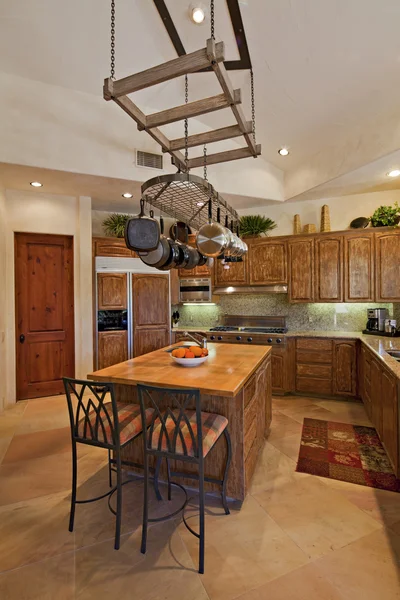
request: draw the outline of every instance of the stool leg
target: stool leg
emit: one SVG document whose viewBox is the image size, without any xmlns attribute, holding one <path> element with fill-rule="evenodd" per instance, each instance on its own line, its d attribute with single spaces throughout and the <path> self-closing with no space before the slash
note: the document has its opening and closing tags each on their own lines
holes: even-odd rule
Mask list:
<svg viewBox="0 0 400 600">
<path fill-rule="evenodd" d="M 154 488 L 156 496 L 158 501 L 162 501 L 162 496 L 159 490 L 159 487 L 158 482 L 162 458 L 161 456 L 157 456 L 154 477 Z"/>
<path fill-rule="evenodd" d="M 108 453 L 108 461 L 109 479 L 109 487 L 112 488 L 112 477 L 111 460 L 111 452 L 109 448 Z"/>
<path fill-rule="evenodd" d="M 115 452 L 116 459 L 117 479 L 117 497 L 116 520 L 115 543 L 115 549 L 118 550 L 120 546 L 121 522 L 122 514 L 122 470 L 120 450 L 119 447 Z"/>
<path fill-rule="evenodd" d="M 167 472 L 168 490 L 168 500 L 171 501 L 172 494 L 171 493 L 171 482 L 170 467 L 169 460 L 170 459 L 166 458 Z"/>
<path fill-rule="evenodd" d="M 222 487 L 222 503 L 226 514 L 230 514 L 230 510 L 229 510 L 226 498 L 226 491 L 227 479 L 230 465 L 231 461 L 232 452 L 230 435 L 228 430 L 229 429 L 225 428 L 224 433 L 225 438 L 227 447 L 227 459 L 225 465 L 223 480 Z"/>
<path fill-rule="evenodd" d="M 74 522 L 76 502 L 77 482 L 77 451 L 76 442 L 72 439 L 72 482 L 71 503 L 70 514 L 69 527 L 69 531 L 72 532 L 74 527 Z"/>
<path fill-rule="evenodd" d="M 199 553 L 199 573 L 204 575 L 204 564 L 205 542 L 205 506 L 204 483 L 204 470 L 203 459 L 201 458 L 199 465 L 199 503 L 200 513 L 199 517 L 200 523 Z"/>
<path fill-rule="evenodd" d="M 149 480 L 148 459 L 148 455 L 145 449 L 144 456 L 144 486 L 143 509 L 142 536 L 141 547 L 141 553 L 144 554 L 146 553 L 147 538 L 148 516 L 148 486 Z"/>
</svg>

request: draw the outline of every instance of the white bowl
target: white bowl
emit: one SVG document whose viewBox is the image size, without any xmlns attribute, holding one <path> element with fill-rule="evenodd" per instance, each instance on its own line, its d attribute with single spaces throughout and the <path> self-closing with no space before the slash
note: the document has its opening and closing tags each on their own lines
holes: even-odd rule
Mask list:
<svg viewBox="0 0 400 600">
<path fill-rule="evenodd" d="M 187 367 L 195 367 L 203 363 L 207 360 L 208 356 L 201 357 L 195 358 L 177 358 L 171 355 L 172 360 L 182 366 Z"/>
</svg>

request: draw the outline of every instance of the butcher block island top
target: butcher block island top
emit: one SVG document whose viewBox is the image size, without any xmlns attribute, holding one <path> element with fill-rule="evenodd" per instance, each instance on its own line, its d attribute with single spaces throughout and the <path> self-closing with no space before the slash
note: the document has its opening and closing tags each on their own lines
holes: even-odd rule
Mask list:
<svg viewBox="0 0 400 600">
<path fill-rule="evenodd" d="M 202 364 L 193 368 L 180 366 L 173 361 L 165 348 L 126 361 L 89 374 L 87 378 L 98 381 L 105 381 L 128 385 L 135 385 L 139 383 L 162 387 L 177 388 L 182 387 L 199 389 L 202 394 L 213 394 L 221 396 L 235 397 L 272 350 L 270 346 L 262 346 L 240 345 L 219 343 L 208 345 L 209 355 L 207 360 Z M 166 348 L 183 345 L 178 343 Z"/>
</svg>

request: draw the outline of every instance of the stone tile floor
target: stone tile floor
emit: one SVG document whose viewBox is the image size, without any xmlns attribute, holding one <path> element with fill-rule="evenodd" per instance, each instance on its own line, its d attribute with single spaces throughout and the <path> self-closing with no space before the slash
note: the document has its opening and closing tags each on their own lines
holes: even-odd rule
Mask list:
<svg viewBox="0 0 400 600">
<path fill-rule="evenodd" d="M 197 572 L 197 541 L 178 520 L 150 527 L 147 553 L 144 557 L 139 551 L 142 489 L 140 482 L 125 486 L 122 545 L 119 551 L 113 550 L 114 520 L 105 500 L 94 504 L 77 506 L 75 533 L 68 533 L 69 496 L 71 473 L 68 419 L 65 397 L 59 396 L 22 402 L 0 414 L 0 600 L 138 599 L 143 600 L 350 600 L 400 599 L 400 495 L 297 473 L 295 469 L 303 417 L 308 416 L 358 424 L 369 424 L 362 404 L 291 397 L 275 398 L 271 433 L 259 458 L 250 493 L 240 510 L 225 516 L 217 499 L 210 497 L 208 501 L 206 529 L 206 573 L 201 577 Z M 79 455 L 79 494 L 81 498 L 99 494 L 107 485 L 106 451 L 82 446 Z M 152 499 L 152 509 L 160 514 L 165 507 Z M 195 499 L 189 509 L 196 520 Z"/>
</svg>

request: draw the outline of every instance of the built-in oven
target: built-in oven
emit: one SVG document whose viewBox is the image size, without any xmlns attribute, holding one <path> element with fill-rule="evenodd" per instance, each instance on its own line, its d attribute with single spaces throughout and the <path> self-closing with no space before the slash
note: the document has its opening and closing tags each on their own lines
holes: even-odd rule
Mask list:
<svg viewBox="0 0 400 600">
<path fill-rule="evenodd" d="M 212 295 L 211 278 L 197 278 L 195 279 L 180 279 L 180 290 L 179 299 L 181 303 L 185 302 L 192 303 L 198 303 L 211 302 Z"/>
<path fill-rule="evenodd" d="M 98 331 L 110 331 L 127 330 L 128 321 L 127 320 L 127 310 L 98 310 Z"/>
</svg>

